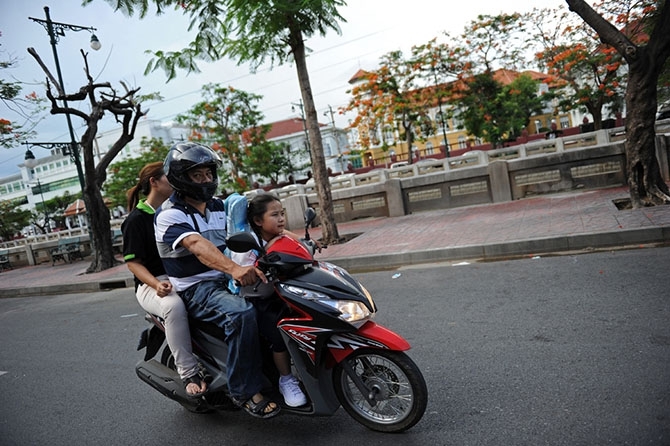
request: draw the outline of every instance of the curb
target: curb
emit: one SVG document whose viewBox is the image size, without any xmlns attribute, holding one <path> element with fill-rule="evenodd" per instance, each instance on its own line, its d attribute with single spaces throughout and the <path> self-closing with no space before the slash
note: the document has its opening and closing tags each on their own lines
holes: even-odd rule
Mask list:
<svg viewBox="0 0 670 446">
<path fill-rule="evenodd" d="M 97 281 L 76 283 L 28 287 L 0 289 L 0 298 L 9 298 L 18 297 L 54 295 L 63 294 L 72 294 L 96 292 L 114 289 L 130 287 L 134 287 L 134 282 L 132 278 L 107 279 L 103 281 Z"/>
<path fill-rule="evenodd" d="M 622 230 L 595 234 L 589 233 L 524 240 L 512 241 L 480 245 L 474 245 L 390 254 L 326 259 L 330 263 L 334 263 L 352 273 L 357 273 L 391 269 L 409 265 L 461 260 L 480 260 L 487 261 L 511 259 L 526 256 L 543 255 L 596 250 L 610 248 L 631 248 L 636 246 L 653 244 L 657 245 L 670 244 L 670 227 L 651 227 L 640 229 Z"/>
</svg>

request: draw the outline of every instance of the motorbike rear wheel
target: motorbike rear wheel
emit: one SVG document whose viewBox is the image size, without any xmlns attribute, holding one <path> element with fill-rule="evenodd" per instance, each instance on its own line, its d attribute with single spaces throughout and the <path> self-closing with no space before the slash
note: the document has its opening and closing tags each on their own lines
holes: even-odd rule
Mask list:
<svg viewBox="0 0 670 446">
<path fill-rule="evenodd" d="M 338 364 L 334 371 L 334 387 L 340 403 L 353 419 L 370 429 L 382 432 L 402 432 L 412 427 L 423 417 L 427 404 L 427 389 L 424 378 L 415 363 L 404 352 L 372 349 L 359 349 L 345 360 L 367 389 L 368 397 L 373 400 L 372 405 L 345 369 L 344 364 Z"/>
</svg>

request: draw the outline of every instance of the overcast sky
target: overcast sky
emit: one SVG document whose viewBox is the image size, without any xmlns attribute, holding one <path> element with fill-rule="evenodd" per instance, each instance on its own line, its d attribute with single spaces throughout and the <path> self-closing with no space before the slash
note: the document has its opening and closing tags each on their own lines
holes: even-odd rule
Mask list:
<svg viewBox="0 0 670 446">
<path fill-rule="evenodd" d="M 275 68 L 263 67 L 255 74 L 251 74 L 248 66 L 237 66 L 235 62 L 225 60 L 210 64 L 198 63 L 202 73 L 187 75 L 179 73 L 178 78 L 167 83 L 163 72 L 155 72 L 145 77 L 143 73 L 149 58 L 145 50 L 180 50 L 190 41 L 187 16 L 171 11 L 161 16 L 152 15 L 142 20 L 116 12 L 103 0 L 99 0 L 84 8 L 79 0 L 19 0 L 1 0 L 3 14 L 0 18 L 0 59 L 19 58 L 18 68 L 0 71 L 3 79 L 15 78 L 27 84 L 26 92 L 34 91 L 44 95 L 44 74 L 25 48 L 34 47 L 55 74 L 52 54 L 47 33 L 43 26 L 28 17 L 45 19 L 44 6 L 49 6 L 52 21 L 97 28 L 96 34 L 103 46 L 97 53 L 89 48 L 90 33 L 66 31 L 57 46 L 66 90 L 71 93 L 86 83 L 79 48 L 88 50 L 90 70 L 99 82 L 108 81 L 118 88 L 122 80 L 146 93 L 159 92 L 164 98 L 163 102 L 147 104 L 150 109 L 149 118 L 167 122 L 199 101 L 200 87 L 207 83 L 219 83 L 264 96 L 259 107 L 269 122 L 300 116 L 298 112 L 293 112 L 291 104 L 301 100 L 295 67 L 291 64 Z M 316 106 L 323 123 L 329 123 L 330 117 L 324 115 L 330 105 L 334 111 L 348 103 L 348 81 L 358 69 L 375 69 L 382 55 L 398 49 L 408 52 L 412 46 L 422 44 L 446 31 L 456 36 L 479 14 L 495 14 L 527 11 L 534 6 L 558 7 L 564 0 L 545 0 L 537 3 L 524 0 L 472 0 L 466 3 L 431 0 L 351 0 L 340 12 L 347 22 L 341 24 L 342 35 L 331 32 L 325 37 L 314 37 L 306 43 L 313 50 L 307 61 Z M 38 141 L 69 141 L 65 116 L 46 116 L 38 129 Z M 17 165 L 22 162 L 25 148 L 0 149 L 0 177 L 18 172 Z M 74 116 L 73 121 L 77 138 L 83 133 L 82 121 Z M 0 117 L 14 119 L 4 105 L 0 104 Z M 350 117 L 335 115 L 337 125 L 345 126 Z M 108 119 L 101 124 L 102 131 L 114 128 L 114 122 Z M 37 148 L 36 157 L 45 156 Z"/>
</svg>

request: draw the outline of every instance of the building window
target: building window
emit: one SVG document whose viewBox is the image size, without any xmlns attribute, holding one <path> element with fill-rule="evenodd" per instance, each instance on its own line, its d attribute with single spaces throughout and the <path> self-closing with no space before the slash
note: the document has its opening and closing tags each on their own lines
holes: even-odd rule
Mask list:
<svg viewBox="0 0 670 446">
<path fill-rule="evenodd" d="M 569 117 L 567 116 L 561 116 L 560 119 L 560 128 L 567 128 L 570 126 Z"/>
<path fill-rule="evenodd" d="M 391 127 L 389 126 L 384 126 L 382 132 L 382 141 L 386 143 L 390 143 L 394 141 L 393 131 Z"/>
<path fill-rule="evenodd" d="M 435 121 L 439 128 L 441 133 L 445 133 L 445 132 L 450 130 L 449 126 L 449 122 L 445 113 L 443 112 L 439 112 L 439 110 L 436 114 Z"/>
<path fill-rule="evenodd" d="M 459 149 L 463 149 L 467 148 L 467 144 L 466 137 L 462 135 L 458 137 L 458 145 Z"/>
<path fill-rule="evenodd" d="M 432 142 L 431 143 L 430 141 L 426 143 L 426 155 L 433 155 L 434 153 L 434 148 Z"/>
</svg>

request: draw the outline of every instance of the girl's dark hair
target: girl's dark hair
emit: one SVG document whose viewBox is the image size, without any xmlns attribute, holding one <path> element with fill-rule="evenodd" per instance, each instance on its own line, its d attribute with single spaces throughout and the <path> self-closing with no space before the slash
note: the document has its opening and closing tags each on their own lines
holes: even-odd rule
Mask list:
<svg viewBox="0 0 670 446">
<path fill-rule="evenodd" d="M 127 211 L 130 212 L 136 207 L 139 202 L 140 197 L 140 193 L 147 196 L 151 190 L 151 186 L 150 182 L 151 178 L 158 179 L 165 175 L 162 161 L 157 161 L 146 165 L 140 170 L 138 183 L 133 187 L 127 190 L 126 194 L 127 200 Z"/>
<path fill-rule="evenodd" d="M 281 202 L 279 198 L 271 194 L 268 193 L 264 194 L 259 194 L 250 200 L 247 210 L 247 219 L 251 228 L 260 239 L 260 232 L 261 228 L 255 222 L 255 217 L 261 218 L 267 210 L 269 204 L 274 201 Z"/>
</svg>

